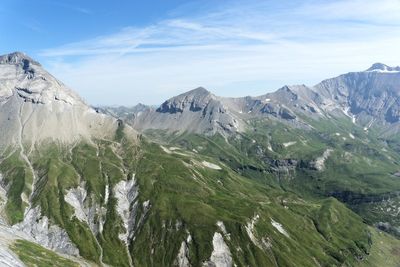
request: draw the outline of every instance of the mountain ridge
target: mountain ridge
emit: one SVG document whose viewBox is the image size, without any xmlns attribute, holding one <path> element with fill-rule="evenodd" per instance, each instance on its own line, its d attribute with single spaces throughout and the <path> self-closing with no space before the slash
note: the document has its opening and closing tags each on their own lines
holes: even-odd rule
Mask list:
<svg viewBox="0 0 400 267">
<path fill-rule="evenodd" d="M 382 127 L 382 134 L 394 134 L 400 131 L 400 113 L 395 103 L 399 102 L 400 89 L 396 85 L 400 83 L 400 75 L 397 71 L 398 67 L 390 67 L 381 63 L 377 63 L 365 71 L 351 72 L 327 79 L 311 87 L 304 85 L 285 86 L 274 92 L 254 97 L 239 97 L 233 98 L 216 96 L 206 89 L 201 87 L 194 89 L 171 98 L 163 103 L 156 109 L 149 108 L 140 112 L 140 116 L 134 116 L 131 122 L 137 130 L 156 129 L 166 129 L 167 127 L 161 121 L 179 121 L 169 127 L 171 131 L 184 131 L 213 134 L 217 132 L 225 135 L 243 131 L 247 126 L 246 120 L 250 118 L 267 116 L 303 127 L 308 127 L 307 123 L 300 118 L 305 116 L 314 119 L 323 118 L 327 119 L 331 116 L 344 117 L 361 124 L 368 130 L 371 126 Z M 206 124 L 197 123 L 190 126 L 187 120 L 199 121 L 196 111 L 207 112 L 206 108 L 212 99 L 213 105 L 218 111 L 225 113 L 222 125 L 214 125 L 210 122 L 217 119 L 209 116 L 210 123 Z M 371 102 L 366 102 L 363 98 L 369 98 Z M 377 116 L 377 120 L 371 120 L 372 116 Z M 375 88 L 385 88 L 383 92 Z M 181 113 L 178 119 L 174 114 Z M 374 71 L 379 68 L 386 71 Z"/>
</svg>

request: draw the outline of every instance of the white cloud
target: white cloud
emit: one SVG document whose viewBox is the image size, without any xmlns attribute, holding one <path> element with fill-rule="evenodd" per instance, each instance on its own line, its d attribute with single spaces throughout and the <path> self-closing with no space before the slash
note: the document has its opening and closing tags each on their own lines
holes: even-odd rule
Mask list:
<svg viewBox="0 0 400 267">
<path fill-rule="evenodd" d="M 189 16 L 179 16 L 141 28 L 129 27 L 111 35 L 64 45 L 42 51 L 45 63 L 54 74 L 76 89 L 92 104 L 120 104 L 131 105 L 141 102 L 156 104 L 175 94 L 202 85 L 220 95 L 238 95 L 261 94 L 288 83 L 315 83 L 322 79 L 341 72 L 366 69 L 370 64 L 379 61 L 395 65 L 400 63 L 400 56 L 397 51 L 400 41 L 400 2 L 394 0 L 372 1 L 347 0 L 349 1 L 309 1 L 302 5 L 290 3 L 275 5 L 265 1 L 237 4 L 207 13 Z M 69 60 L 69 56 L 79 57 L 73 61 Z"/>
</svg>

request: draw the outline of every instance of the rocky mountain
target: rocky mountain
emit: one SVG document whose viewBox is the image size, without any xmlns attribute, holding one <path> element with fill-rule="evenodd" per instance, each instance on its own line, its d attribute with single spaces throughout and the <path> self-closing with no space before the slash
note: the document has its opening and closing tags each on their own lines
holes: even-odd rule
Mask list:
<svg viewBox="0 0 400 267">
<path fill-rule="evenodd" d="M 114 132 L 117 127 L 117 123 L 109 117 L 97 113 L 85 103 L 80 97 L 43 69 L 41 65 L 24 54 L 18 52 L 0 57 L 0 120 L 2 137 L 0 144 L 4 147 L 12 143 L 30 142 L 32 146 L 37 142 L 45 141 L 46 139 L 55 140 L 66 143 L 72 143 L 82 138 L 89 139 L 93 136 L 99 137 L 105 137 L 110 133 Z"/>
<path fill-rule="evenodd" d="M 386 119 L 384 108 L 373 111 L 369 107 L 377 106 L 358 95 L 363 94 L 372 99 L 380 85 L 385 91 L 396 91 L 396 69 L 378 65 L 366 72 L 347 74 L 313 87 L 301 86 L 285 86 L 276 92 L 257 97 L 231 98 L 217 97 L 202 87 L 169 99 L 157 108 L 141 105 L 132 108 L 118 107 L 91 108 L 76 94 L 43 69 L 38 63 L 22 53 L 14 53 L 0 57 L 0 145 L 0 266 L 177 266 L 183 267 L 208 266 L 224 267 L 237 266 L 397 266 L 400 259 L 399 183 L 400 159 L 400 141 L 391 135 L 381 136 L 382 129 L 391 128 L 398 122 Z M 364 131 L 367 116 L 375 116 L 384 127 L 373 126 Z M 351 98 L 358 102 L 359 109 L 352 109 Z M 351 82 L 353 76 L 359 76 L 357 82 Z"/>
<path fill-rule="evenodd" d="M 328 119 L 332 116 L 339 117 L 346 117 L 355 123 L 363 126 L 366 131 L 373 126 L 380 129 L 381 133 L 391 135 L 399 132 L 399 112 L 400 74 L 399 67 L 390 67 L 380 63 L 376 63 L 372 67 L 365 71 L 348 73 L 334 78 L 325 80 L 311 88 L 305 85 L 295 86 L 285 86 L 275 92 L 256 97 L 230 98 L 218 97 L 203 88 L 198 88 L 165 101 L 159 108 L 136 111 L 131 111 L 132 117 L 130 123 L 140 131 L 148 129 L 162 129 L 172 131 L 213 134 L 217 133 L 226 134 L 245 131 L 249 126 L 247 122 L 249 118 L 270 117 L 304 128 L 309 126 L 304 117 L 314 119 Z"/>
</svg>

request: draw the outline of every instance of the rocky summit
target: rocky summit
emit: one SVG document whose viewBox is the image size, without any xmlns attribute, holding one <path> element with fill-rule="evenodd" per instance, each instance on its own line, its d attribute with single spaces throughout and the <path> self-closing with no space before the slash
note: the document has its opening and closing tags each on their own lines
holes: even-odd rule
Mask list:
<svg viewBox="0 0 400 267">
<path fill-rule="evenodd" d="M 400 69 L 379 63 L 364 71 L 347 73 L 312 86 L 301 85 L 287 86 L 261 96 L 233 98 L 217 96 L 201 87 L 171 98 L 156 107 L 141 104 L 133 107 L 90 107 L 79 96 L 50 74 L 37 62 L 24 54 L 19 52 L 0 56 L 0 266 L 177 266 L 181 267 L 210 266 L 397 266 L 400 261 L 400 141 L 398 137 L 400 121 Z"/>
</svg>

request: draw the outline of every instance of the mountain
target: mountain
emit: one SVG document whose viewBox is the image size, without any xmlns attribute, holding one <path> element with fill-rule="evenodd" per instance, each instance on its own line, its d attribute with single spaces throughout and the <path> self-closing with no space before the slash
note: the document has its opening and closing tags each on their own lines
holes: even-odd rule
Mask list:
<svg viewBox="0 0 400 267">
<path fill-rule="evenodd" d="M 271 117 L 304 128 L 309 128 L 308 123 L 302 118 L 323 119 L 328 119 L 332 116 L 347 117 L 356 123 L 363 126 L 366 131 L 373 126 L 380 129 L 381 134 L 393 135 L 399 132 L 400 118 L 399 106 L 400 102 L 399 96 L 400 92 L 400 67 L 390 67 L 380 63 L 376 63 L 366 71 L 349 73 L 330 79 L 325 80 L 311 88 L 304 85 L 283 87 L 275 92 L 256 97 L 231 98 L 217 97 L 203 88 L 198 88 L 165 101 L 158 109 L 140 110 L 140 116 L 135 116 L 131 124 L 140 131 L 148 129 L 161 129 L 173 131 L 215 134 L 215 133 L 228 134 L 244 131 L 250 127 L 247 122 L 249 118 Z"/>
<path fill-rule="evenodd" d="M 91 108 L 77 95 L 43 69 L 41 65 L 24 54 L 18 52 L 0 57 L 0 99 L 1 103 L 0 112 L 3 138 L 0 143 L 3 147 L 11 142 L 15 143 L 24 142 L 31 142 L 32 144 L 50 139 L 62 142 L 71 143 L 81 138 L 89 139 L 93 136 L 105 137 L 116 129 L 117 125 L 116 121 L 97 113 Z"/>
<path fill-rule="evenodd" d="M 141 105 L 132 108 L 118 107 L 91 108 L 76 94 L 43 69 L 38 63 L 22 53 L 14 53 L 0 57 L 0 119 L 2 134 L 0 140 L 0 264 L 8 266 L 218 266 L 397 266 L 400 259 L 399 222 L 396 213 L 400 207 L 398 173 L 400 169 L 400 140 L 388 135 L 382 137 L 380 128 L 371 127 L 366 132 L 359 116 L 352 122 L 353 112 L 333 97 L 334 85 L 326 86 L 327 90 L 304 86 L 286 86 L 275 92 L 258 97 L 226 98 L 216 96 L 201 87 L 168 100 L 157 108 Z M 384 74 L 373 70 L 373 75 Z M 397 123 L 389 121 L 387 127 Z"/>
<path fill-rule="evenodd" d="M 223 99 L 215 96 L 205 89 L 200 87 L 165 101 L 158 109 L 149 109 L 143 110 L 136 114 L 132 124 L 136 128 L 141 130 L 155 127 L 166 130 L 173 131 L 188 131 L 200 133 L 214 134 L 218 132 L 235 132 L 242 128 L 241 122 L 235 113 L 231 113 L 229 108 L 223 100 Z"/>
</svg>

